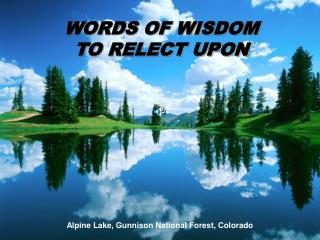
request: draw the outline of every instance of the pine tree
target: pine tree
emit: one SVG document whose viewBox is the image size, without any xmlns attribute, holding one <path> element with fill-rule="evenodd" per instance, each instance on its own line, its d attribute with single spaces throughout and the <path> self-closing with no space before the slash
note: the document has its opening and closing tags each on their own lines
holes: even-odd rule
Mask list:
<svg viewBox="0 0 320 240">
<path fill-rule="evenodd" d="M 71 123 L 75 123 L 79 122 L 78 115 L 78 111 L 77 111 L 75 103 L 74 104 L 73 100 L 69 94 L 67 94 L 67 106 L 66 104 L 67 111 L 66 118 L 65 122 Z"/>
<path fill-rule="evenodd" d="M 78 78 L 79 90 L 77 94 L 75 99 L 76 101 L 76 105 L 79 113 L 81 114 L 85 114 L 86 112 L 86 95 L 85 97 L 86 91 L 86 86 L 85 88 L 86 81 L 85 77 L 81 76 L 83 77 Z"/>
<path fill-rule="evenodd" d="M 241 108 L 241 86 L 239 80 L 236 81 L 235 90 L 234 88 L 235 92 L 234 94 L 235 94 L 234 98 L 235 96 L 235 104 L 237 109 L 237 113 L 239 113 Z"/>
<path fill-rule="evenodd" d="M 123 120 L 126 122 L 131 122 L 131 118 L 129 110 L 128 100 L 127 96 L 127 92 L 125 90 L 124 96 L 122 108 L 122 112 Z"/>
<path fill-rule="evenodd" d="M 242 113 L 247 114 L 249 113 L 250 115 L 253 111 L 253 105 L 252 100 L 254 96 L 253 97 L 252 85 L 249 79 L 250 78 L 247 78 L 245 83 L 243 87 L 242 93 L 241 110 Z"/>
<path fill-rule="evenodd" d="M 318 75 L 314 74 L 313 76 L 311 86 L 312 96 L 311 100 L 312 100 L 311 106 L 311 110 L 316 111 L 318 111 L 320 106 L 319 104 L 320 102 L 320 90 L 319 73 L 316 74 Z"/>
<path fill-rule="evenodd" d="M 42 114 L 46 116 L 52 116 L 53 112 L 53 100 L 54 96 L 53 89 L 53 79 L 52 74 L 53 70 L 50 66 L 47 68 L 46 83 L 45 92 L 43 100 L 42 110 Z"/>
<path fill-rule="evenodd" d="M 157 104 L 154 104 L 152 111 L 151 124 L 154 125 L 160 125 L 161 123 L 161 117 L 155 112 L 161 107 Z"/>
<path fill-rule="evenodd" d="M 42 113 L 43 115 L 51 118 L 52 122 L 61 123 L 71 123 L 78 122 L 78 117 L 76 109 L 70 95 L 69 94 L 66 89 L 65 82 L 61 69 L 55 66 L 53 67 L 48 67 L 47 71 L 46 82 L 46 89 L 44 97 L 44 101 L 42 109 Z"/>
<path fill-rule="evenodd" d="M 221 117 L 221 92 L 219 84 L 219 81 L 217 81 L 216 85 L 215 94 L 214 109 L 214 113 L 213 122 L 217 122 L 222 120 Z"/>
<path fill-rule="evenodd" d="M 257 105 L 256 107 L 259 112 L 262 113 L 264 108 L 264 103 L 266 102 L 265 91 L 264 93 L 263 89 L 261 85 L 258 91 L 257 98 L 256 96 Z"/>
<path fill-rule="evenodd" d="M 205 106 L 204 103 L 203 98 L 200 98 L 199 106 L 199 110 L 197 112 L 197 121 L 196 125 L 198 126 L 202 126 L 206 124 L 207 123 L 206 120 Z"/>
<path fill-rule="evenodd" d="M 291 92 L 292 110 L 294 114 L 299 115 L 304 115 L 309 113 L 311 106 L 311 86 L 312 72 L 311 74 L 312 66 L 312 58 L 307 51 L 306 51 L 301 47 L 299 47 L 294 54 L 292 58 L 292 65 L 290 69 L 288 74 L 291 84 Z"/>
<path fill-rule="evenodd" d="M 84 83 L 84 88 L 85 92 L 84 94 L 85 100 L 85 104 L 84 109 L 86 114 L 89 114 L 90 112 L 91 96 L 91 79 L 89 78 L 88 77 Z"/>
<path fill-rule="evenodd" d="M 17 100 L 18 108 L 19 111 L 23 111 L 25 110 L 24 105 L 24 98 L 23 93 L 22 84 L 20 84 L 17 96 Z"/>
<path fill-rule="evenodd" d="M 281 74 L 278 86 L 278 99 L 276 105 L 276 113 L 277 117 L 279 120 L 283 120 L 287 118 L 288 116 L 288 114 L 291 110 L 290 91 L 290 85 L 289 81 L 287 77 L 287 73 L 285 69 L 284 68 Z"/>
<path fill-rule="evenodd" d="M 206 123 L 208 123 L 212 121 L 213 119 L 213 84 L 210 80 L 205 83 L 205 95 L 203 100 L 204 102 L 204 106 L 206 119 Z"/>
<path fill-rule="evenodd" d="M 111 117 L 111 115 L 109 103 L 109 96 L 108 92 L 107 81 L 105 83 L 105 114 L 107 117 Z"/>
<path fill-rule="evenodd" d="M 238 117 L 239 112 L 238 99 L 238 95 L 237 91 L 235 87 L 232 87 L 228 97 L 227 107 L 228 111 L 226 115 L 225 123 L 227 127 L 235 127 Z"/>
<path fill-rule="evenodd" d="M 12 108 L 13 112 L 14 110 L 18 110 L 18 104 L 17 93 L 15 93 L 12 103 Z"/>
<path fill-rule="evenodd" d="M 122 120 L 123 119 L 122 114 L 122 104 L 120 100 L 119 107 L 117 113 L 117 120 Z"/>
<path fill-rule="evenodd" d="M 105 105 L 103 92 L 101 82 L 99 78 L 97 77 L 96 76 L 93 80 L 91 90 L 91 103 L 90 108 L 91 106 L 91 112 L 92 116 L 96 116 L 103 115 L 105 112 Z"/>
</svg>

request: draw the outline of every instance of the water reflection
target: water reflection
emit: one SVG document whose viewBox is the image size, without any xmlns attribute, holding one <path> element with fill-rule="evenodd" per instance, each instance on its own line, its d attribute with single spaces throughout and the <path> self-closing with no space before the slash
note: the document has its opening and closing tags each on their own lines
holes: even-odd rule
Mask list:
<svg viewBox="0 0 320 240">
<path fill-rule="evenodd" d="M 250 170 L 253 163 L 272 166 L 278 163 L 279 177 L 274 175 L 272 181 L 277 182 L 281 181 L 284 187 L 290 185 L 293 200 L 298 208 L 302 208 L 312 200 L 313 183 L 313 176 L 320 176 L 320 151 L 319 146 L 312 145 L 306 140 L 280 135 L 273 135 L 266 138 L 241 137 L 233 133 L 225 134 L 220 134 L 198 131 L 195 143 L 192 134 L 181 134 L 177 131 L 163 132 L 164 137 L 161 143 L 160 138 L 160 130 L 152 130 L 152 140 L 155 145 L 149 144 L 148 131 L 138 131 L 138 140 L 129 142 L 134 135 L 133 130 L 124 130 L 101 135 L 81 136 L 77 134 L 64 134 L 34 135 L 30 137 L 31 141 L 26 149 L 25 145 L 28 143 L 21 141 L 12 141 L 12 147 L 0 145 L 1 155 L 10 155 L 10 158 L 3 162 L 1 179 L 9 178 L 30 168 L 30 164 L 35 167 L 39 165 L 43 156 L 45 167 L 48 189 L 58 189 L 62 187 L 66 174 L 67 166 L 73 158 L 78 160 L 78 170 L 81 175 L 90 174 L 95 175 L 94 179 L 103 179 L 107 176 L 110 180 L 119 177 L 122 170 L 128 170 L 139 161 L 151 154 L 162 151 L 169 143 L 184 145 L 185 150 L 192 156 L 191 160 L 186 160 L 191 172 L 206 190 L 221 186 L 227 186 L 231 183 L 236 183 L 244 188 L 244 182 L 239 182 Z M 260 188 L 260 196 L 264 195 L 271 189 L 265 184 L 256 184 L 252 184 L 252 188 Z M 110 140 L 115 134 L 118 140 L 119 150 L 113 149 L 110 154 Z M 204 160 L 203 166 L 199 165 L 194 153 L 198 149 L 199 156 Z M 245 197 L 253 197 L 252 191 L 244 191 L 240 194 Z M 28 152 L 38 151 L 34 155 L 32 164 Z M 39 141 L 42 147 L 42 153 L 39 152 Z M 12 157 L 16 160 L 18 166 L 13 164 Z M 130 144 L 135 145 L 127 152 Z M 123 153 L 124 159 L 121 158 L 121 150 Z"/>
<path fill-rule="evenodd" d="M 15 178 L 21 173 L 32 172 L 43 164 L 48 190 L 58 190 L 62 188 L 66 180 L 70 165 L 76 168 L 79 174 L 87 177 L 86 188 L 88 201 L 73 211 L 76 217 L 91 219 L 102 219 L 110 221 L 116 220 L 121 216 L 141 222 L 151 223 L 156 221 L 178 223 L 197 220 L 203 216 L 204 209 L 196 195 L 192 201 L 181 200 L 174 204 L 167 194 L 150 191 L 132 191 L 128 182 L 124 181 L 121 176 L 142 161 L 153 155 L 162 154 L 171 149 L 180 149 L 185 152 L 178 157 L 182 156 L 189 176 L 203 191 L 210 192 L 220 189 L 236 192 L 243 201 L 266 198 L 276 194 L 276 186 L 282 184 L 283 190 L 290 189 L 293 202 L 298 209 L 302 209 L 313 201 L 314 178 L 320 175 L 320 147 L 309 143 L 307 139 L 301 139 L 280 135 L 272 135 L 260 137 L 240 136 L 233 133 L 220 133 L 173 130 L 160 131 L 156 130 L 132 130 L 128 129 L 120 131 L 97 135 L 81 135 L 77 133 L 61 134 L 37 135 L 29 136 L 29 141 L 0 141 L 0 181 L 4 182 Z M 140 237 L 156 239 L 172 239 L 178 229 L 145 229 L 138 231 Z M 281 229 L 255 233 L 252 239 L 261 239 L 270 237 L 295 236 L 304 234 L 298 231 L 287 229 Z M 168 169 L 172 168 L 175 162 L 171 162 Z M 183 180 L 188 177 L 182 176 Z"/>
<path fill-rule="evenodd" d="M 254 141 L 252 137 L 240 137 L 233 133 L 225 134 L 217 134 L 205 132 L 199 132 L 198 137 L 199 153 L 200 157 L 204 158 L 206 169 L 211 172 L 213 168 L 221 169 L 221 165 L 224 166 L 229 163 L 233 171 L 240 172 L 243 165 L 249 173 L 252 162 L 257 162 L 261 165 L 266 164 L 273 166 L 278 162 L 280 179 L 284 187 L 289 184 L 291 188 L 293 201 L 300 210 L 312 199 L 312 185 L 314 175 L 319 177 L 320 157 L 320 150 L 319 146 L 312 145 L 306 140 L 286 136 L 277 134 L 271 135 L 269 139 L 258 138 Z M 253 183 L 251 187 L 256 187 L 260 188 L 259 193 L 262 196 L 266 196 L 267 192 L 271 190 L 271 186 L 264 183 Z M 266 156 L 266 152 L 276 148 L 276 157 Z M 240 193 L 244 197 L 252 197 L 253 193 L 249 191 Z M 273 178 L 276 182 L 279 178 Z"/>
<path fill-rule="evenodd" d="M 280 176 L 283 186 L 290 185 L 292 190 L 292 196 L 293 200 L 298 208 L 300 209 L 304 207 L 304 205 L 308 204 L 312 198 L 313 184 L 313 175 L 319 176 L 320 170 L 320 155 L 319 146 L 314 146 L 309 144 L 307 140 L 301 140 L 294 138 L 289 139 L 279 135 L 275 139 L 275 145 L 277 149 L 277 154 L 279 161 L 279 172 Z"/>
</svg>

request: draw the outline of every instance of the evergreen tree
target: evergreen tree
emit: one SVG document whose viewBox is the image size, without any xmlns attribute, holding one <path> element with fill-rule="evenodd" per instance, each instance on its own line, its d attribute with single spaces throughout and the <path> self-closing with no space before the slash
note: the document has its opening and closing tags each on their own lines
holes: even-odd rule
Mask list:
<svg viewBox="0 0 320 240">
<path fill-rule="evenodd" d="M 17 94 L 16 92 L 12 101 L 12 110 L 15 111 L 13 110 L 18 110 L 18 103 Z"/>
<path fill-rule="evenodd" d="M 299 115 L 303 114 L 304 115 L 309 113 L 311 106 L 311 88 L 312 72 L 311 74 L 312 66 L 312 58 L 307 51 L 306 51 L 301 47 L 299 47 L 294 54 L 292 58 L 292 65 L 290 69 L 288 74 L 291 84 L 291 92 L 292 110 L 294 114 Z"/>
<path fill-rule="evenodd" d="M 225 124 L 229 127 L 234 127 L 236 124 L 239 112 L 238 99 L 237 91 L 235 87 L 232 87 L 228 97 L 227 107 L 228 111 L 226 115 L 226 117 Z"/>
<path fill-rule="evenodd" d="M 198 126 L 202 126 L 206 124 L 207 123 L 206 120 L 206 114 L 205 109 L 204 102 L 203 98 L 200 98 L 199 106 L 199 110 L 197 112 L 197 121 L 196 125 Z"/>
<path fill-rule="evenodd" d="M 76 109 L 72 100 L 69 94 L 66 89 L 65 82 L 61 69 L 55 66 L 53 67 L 48 67 L 47 71 L 46 82 L 46 88 L 44 98 L 44 102 L 42 108 L 42 114 L 45 116 L 50 117 L 53 122 L 60 123 L 64 123 L 68 122 L 69 123 L 78 122 L 78 117 Z"/>
<path fill-rule="evenodd" d="M 99 78 L 97 77 L 96 76 L 93 80 L 91 90 L 91 114 L 94 116 L 103 115 L 105 112 L 105 104 L 103 92 L 101 82 Z"/>
<path fill-rule="evenodd" d="M 84 107 L 85 109 L 85 113 L 88 114 L 90 113 L 91 94 L 91 80 L 92 79 L 88 78 L 84 81 L 84 88 L 85 92 L 84 95 L 85 99 L 85 103 Z"/>
<path fill-rule="evenodd" d="M 21 111 L 25 110 L 24 105 L 24 100 L 23 93 L 22 84 L 20 84 L 17 96 L 17 100 L 18 110 Z"/>
<path fill-rule="evenodd" d="M 42 114 L 46 116 L 52 116 L 53 114 L 53 100 L 54 96 L 53 87 L 53 78 L 52 73 L 53 75 L 53 70 L 50 66 L 47 68 L 46 83 L 45 92 L 43 101 L 42 110 Z M 54 67 L 54 71 L 57 71 L 56 67 Z"/>
<path fill-rule="evenodd" d="M 234 88 L 235 92 L 234 94 L 235 94 L 234 98 L 235 96 L 235 105 L 237 109 L 237 114 L 239 114 L 241 107 L 241 86 L 239 80 L 236 81 L 235 90 Z"/>
<path fill-rule="evenodd" d="M 161 123 L 161 117 L 155 112 L 161 107 L 157 104 L 154 104 L 152 111 L 151 124 L 154 125 L 160 125 Z"/>
<path fill-rule="evenodd" d="M 252 100 L 254 96 L 253 97 L 252 85 L 249 79 L 250 78 L 247 78 L 243 87 L 242 94 L 241 111 L 242 113 L 247 114 L 249 113 L 250 115 L 253 111 L 253 105 Z"/>
<path fill-rule="evenodd" d="M 78 116 L 78 112 L 76 108 L 75 104 L 73 100 L 69 94 L 66 95 L 67 100 L 67 104 L 66 106 L 67 112 L 66 117 L 64 121 L 70 123 L 75 123 L 79 122 Z"/>
<path fill-rule="evenodd" d="M 211 80 L 210 80 L 205 83 L 205 95 L 203 100 L 204 102 L 204 106 L 206 119 L 206 123 L 208 123 L 213 120 L 213 84 Z"/>
<path fill-rule="evenodd" d="M 311 108 L 312 110 L 316 111 L 320 110 L 320 77 L 318 72 L 316 76 L 316 74 L 313 75 L 311 86 L 312 96 L 311 101 L 312 99 Z"/>
<path fill-rule="evenodd" d="M 279 120 L 283 120 L 287 118 L 288 116 L 288 112 L 291 111 L 290 91 L 290 85 L 289 81 L 287 77 L 287 74 L 285 69 L 284 68 L 281 74 L 280 79 L 278 86 L 278 99 L 276 105 L 276 113 L 277 117 Z"/>
<path fill-rule="evenodd" d="M 78 78 L 79 90 L 77 94 L 75 99 L 76 101 L 76 105 L 79 113 L 81 114 L 85 114 L 86 112 L 86 95 L 85 97 L 86 91 L 86 80 L 84 76 Z"/>
<path fill-rule="evenodd" d="M 256 96 L 257 105 L 256 107 L 259 112 L 262 113 L 264 108 L 264 103 L 266 102 L 265 91 L 264 93 L 263 89 L 261 85 L 258 91 L 257 98 Z"/>
<path fill-rule="evenodd" d="M 222 120 L 221 111 L 221 92 L 219 84 L 219 81 L 217 81 L 216 85 L 215 94 L 214 109 L 214 113 L 213 122 L 217 122 Z"/>
<path fill-rule="evenodd" d="M 122 108 L 122 112 L 123 120 L 126 122 L 131 122 L 131 118 L 129 110 L 128 100 L 127 96 L 127 92 L 125 90 L 124 96 Z"/>
<path fill-rule="evenodd" d="M 122 114 L 122 104 L 120 100 L 119 107 L 119 108 L 117 112 L 117 120 L 122 120 L 123 119 Z"/>
<path fill-rule="evenodd" d="M 105 114 L 107 117 L 111 117 L 111 115 L 109 103 L 109 97 L 108 93 L 107 80 L 105 83 Z"/>
</svg>

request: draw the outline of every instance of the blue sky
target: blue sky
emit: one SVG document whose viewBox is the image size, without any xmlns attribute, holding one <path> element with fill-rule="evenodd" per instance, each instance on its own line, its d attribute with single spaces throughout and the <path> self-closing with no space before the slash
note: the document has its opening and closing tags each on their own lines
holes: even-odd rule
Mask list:
<svg viewBox="0 0 320 240">
<path fill-rule="evenodd" d="M 0 40 L 0 112 L 9 110 L 12 98 L 18 84 L 23 80 L 26 96 L 26 102 L 40 107 L 46 66 L 55 64 L 62 67 L 69 90 L 74 93 L 77 87 L 76 76 L 85 75 L 89 77 L 99 76 L 104 82 L 108 81 L 112 111 L 117 108 L 124 91 L 127 90 L 129 95 L 129 103 L 139 115 L 149 113 L 154 102 L 166 106 L 168 112 L 180 113 L 196 110 L 203 83 L 208 80 L 223 82 L 227 90 L 238 77 L 242 83 L 247 77 L 251 78 L 255 91 L 260 85 L 265 88 L 268 98 L 268 104 L 272 106 L 276 98 L 277 81 L 282 68 L 290 67 L 290 58 L 298 46 L 302 46 L 313 55 L 314 71 L 320 71 L 320 25 L 320 0 L 256 0 L 192 1 L 172 0 L 120 1 L 44 1 L 37 0 L 26 1 L 11 0 L 0 2 L 0 25 L 2 33 Z M 195 36 L 181 37 L 174 33 L 165 36 L 169 42 L 180 40 L 193 42 L 198 41 L 252 41 L 255 45 L 249 58 L 223 57 L 217 54 L 210 58 L 196 58 L 192 53 L 192 47 L 188 48 L 182 57 L 137 57 L 117 59 L 109 58 L 104 55 L 98 57 L 78 56 L 77 41 L 98 40 L 108 44 L 115 39 L 109 37 L 67 36 L 66 32 L 67 20 L 105 20 L 103 19 L 122 20 L 138 20 L 143 23 L 149 20 L 183 20 L 187 19 L 202 20 L 243 20 L 262 20 L 263 24 L 259 35 L 250 37 L 242 36 Z M 147 41 L 145 36 L 139 34 L 140 39 Z M 153 40 L 159 40 L 158 36 Z"/>
</svg>

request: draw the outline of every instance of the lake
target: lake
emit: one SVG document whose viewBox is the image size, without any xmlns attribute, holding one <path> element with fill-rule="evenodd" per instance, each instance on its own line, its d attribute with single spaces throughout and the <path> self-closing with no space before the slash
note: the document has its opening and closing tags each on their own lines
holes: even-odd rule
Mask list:
<svg viewBox="0 0 320 240">
<path fill-rule="evenodd" d="M 124 130 L 100 135 L 84 135 L 77 133 L 62 133 L 35 135 L 28 136 L 24 141 L 0 139 L 0 239 L 144 239 L 163 240 L 196 239 L 320 239 L 320 186 L 319 182 L 320 166 L 320 146 L 310 144 L 307 139 L 297 138 L 281 135 L 238 136 L 234 133 L 199 132 L 191 130 Z M 252 224 L 252 228 L 219 228 L 232 224 Z M 137 228 L 116 228 L 131 224 Z M 168 223 L 167 227 L 149 227 Z M 183 228 L 184 224 L 192 224 L 193 228 Z M 71 227 L 76 224 L 83 227 L 76 230 Z M 204 226 L 213 228 L 197 228 L 193 226 Z M 93 226 L 105 227 L 94 230 Z M 106 228 L 109 222 L 113 229 Z M 84 228 L 90 223 L 92 228 Z"/>
</svg>

